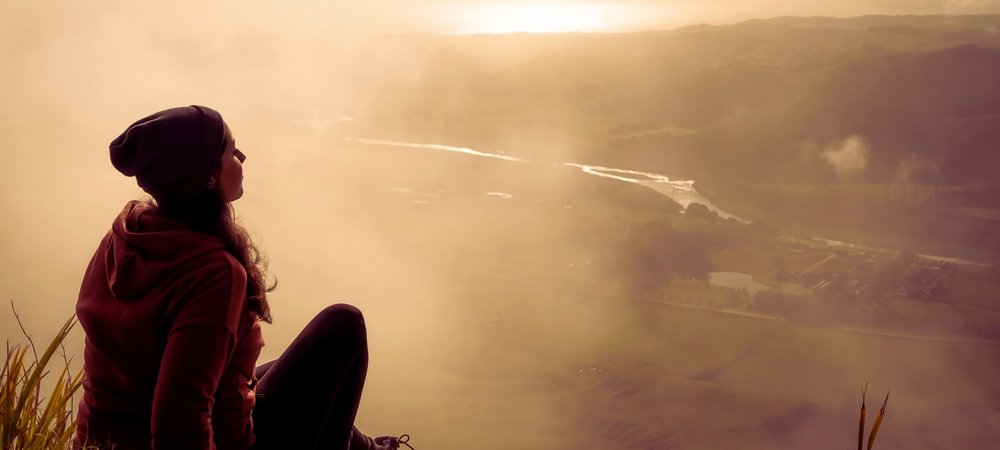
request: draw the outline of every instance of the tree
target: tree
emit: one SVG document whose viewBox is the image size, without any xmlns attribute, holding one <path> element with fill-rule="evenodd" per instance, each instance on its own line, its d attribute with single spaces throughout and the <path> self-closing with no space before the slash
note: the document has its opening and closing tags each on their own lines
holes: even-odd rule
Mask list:
<svg viewBox="0 0 1000 450">
<path fill-rule="evenodd" d="M 623 273 L 623 277 L 631 282 L 632 290 L 636 295 L 654 291 L 660 287 L 669 284 L 671 274 L 688 279 L 707 280 L 712 267 L 708 252 L 712 242 L 709 236 L 697 231 L 675 231 L 669 218 L 644 225 L 635 231 L 630 241 L 623 250 L 619 268 Z"/>
<path fill-rule="evenodd" d="M 718 213 L 709 209 L 706 205 L 699 203 L 691 203 L 686 209 L 685 213 L 694 217 L 704 218 L 710 220 L 718 219 L 719 217 Z"/>
</svg>

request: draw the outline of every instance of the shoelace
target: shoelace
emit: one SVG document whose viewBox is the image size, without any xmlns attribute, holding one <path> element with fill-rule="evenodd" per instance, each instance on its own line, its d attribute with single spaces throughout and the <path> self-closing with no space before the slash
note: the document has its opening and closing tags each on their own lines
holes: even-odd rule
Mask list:
<svg viewBox="0 0 1000 450">
<path fill-rule="evenodd" d="M 408 434 L 403 434 L 398 438 L 398 442 L 401 444 L 405 445 L 411 449 L 411 450 L 415 450 L 412 446 L 408 444 L 409 438 L 410 438 Z"/>
</svg>

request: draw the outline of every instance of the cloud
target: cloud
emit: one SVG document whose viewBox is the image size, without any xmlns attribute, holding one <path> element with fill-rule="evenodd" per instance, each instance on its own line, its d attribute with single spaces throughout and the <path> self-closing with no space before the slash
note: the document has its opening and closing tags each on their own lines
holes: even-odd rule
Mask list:
<svg viewBox="0 0 1000 450">
<path fill-rule="evenodd" d="M 865 171 L 870 150 L 870 146 L 861 136 L 853 135 L 839 143 L 828 147 L 823 151 L 822 156 L 835 170 L 841 181 L 846 181 L 859 175 Z"/>
</svg>

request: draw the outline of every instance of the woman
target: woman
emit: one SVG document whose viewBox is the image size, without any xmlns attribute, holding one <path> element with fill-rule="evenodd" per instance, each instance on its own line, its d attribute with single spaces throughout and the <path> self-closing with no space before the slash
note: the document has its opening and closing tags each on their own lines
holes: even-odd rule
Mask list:
<svg viewBox="0 0 1000 450">
<path fill-rule="evenodd" d="M 332 305 L 318 314 L 277 360 L 254 367 L 263 344 L 260 322 L 272 322 L 266 295 L 275 287 L 265 284 L 266 264 L 244 229 L 237 225 L 231 203 L 243 196 L 242 165 L 245 159 L 219 113 L 201 105 L 159 111 L 134 123 L 109 145 L 112 165 L 126 176 L 133 176 L 152 201 L 130 201 L 116 219 L 92 259 L 84 277 L 77 305 L 77 314 L 86 334 L 84 392 L 80 405 L 75 448 L 89 445 L 120 450 L 215 449 L 224 450 L 315 449 L 388 450 L 399 448 L 396 437 L 368 438 L 353 426 L 367 370 L 366 330 L 361 312 L 349 305 Z"/>
</svg>

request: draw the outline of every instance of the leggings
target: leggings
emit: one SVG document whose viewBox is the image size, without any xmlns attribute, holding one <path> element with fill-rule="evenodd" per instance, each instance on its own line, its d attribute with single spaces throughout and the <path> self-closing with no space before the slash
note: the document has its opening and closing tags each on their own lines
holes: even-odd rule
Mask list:
<svg viewBox="0 0 1000 450">
<path fill-rule="evenodd" d="M 368 450 L 368 439 L 353 425 L 360 401 L 368 364 L 367 336 L 363 316 L 357 308 L 343 304 L 336 304 L 321 311 L 302 331 L 277 360 L 267 362 L 257 368 L 256 404 L 252 412 L 254 434 L 256 438 L 251 450 L 304 449 Z"/>
</svg>

